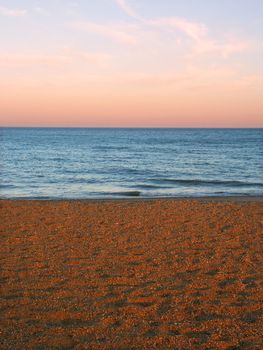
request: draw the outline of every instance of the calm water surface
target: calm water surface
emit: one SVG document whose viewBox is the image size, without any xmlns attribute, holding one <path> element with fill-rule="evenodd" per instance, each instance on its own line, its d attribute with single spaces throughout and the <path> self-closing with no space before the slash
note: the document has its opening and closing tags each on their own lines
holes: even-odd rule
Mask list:
<svg viewBox="0 0 263 350">
<path fill-rule="evenodd" d="M 117 129 L 53 128 L 1 128 L 1 198 L 43 198 L 60 199 L 128 197 L 132 196 L 149 197 L 230 195 L 263 195 L 263 129 Z"/>
</svg>

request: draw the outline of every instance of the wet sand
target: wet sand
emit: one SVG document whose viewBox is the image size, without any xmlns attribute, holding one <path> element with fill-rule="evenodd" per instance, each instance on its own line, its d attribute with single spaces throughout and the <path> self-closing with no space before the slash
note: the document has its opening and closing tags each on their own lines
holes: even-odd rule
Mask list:
<svg viewBox="0 0 263 350">
<path fill-rule="evenodd" d="M 0 201 L 1 233 L 0 257 L 1 261 L 0 349 L 93 349 L 127 350 L 132 349 L 263 349 L 262 268 L 263 199 L 212 199 L 203 200 L 88 201 Z"/>
</svg>

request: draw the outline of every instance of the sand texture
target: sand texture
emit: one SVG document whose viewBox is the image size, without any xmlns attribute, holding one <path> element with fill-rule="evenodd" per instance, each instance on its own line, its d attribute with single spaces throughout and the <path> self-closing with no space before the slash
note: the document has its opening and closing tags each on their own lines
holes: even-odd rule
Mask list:
<svg viewBox="0 0 263 350">
<path fill-rule="evenodd" d="M 95 349 L 125 350 L 134 349 L 232 349 L 263 349 L 262 262 L 263 201 L 241 201 L 153 200 L 142 201 L 1 201 L 1 243 L 0 247 L 1 269 L 1 294 L 0 317 L 1 328 L 0 349 L 39 349 Z"/>
</svg>

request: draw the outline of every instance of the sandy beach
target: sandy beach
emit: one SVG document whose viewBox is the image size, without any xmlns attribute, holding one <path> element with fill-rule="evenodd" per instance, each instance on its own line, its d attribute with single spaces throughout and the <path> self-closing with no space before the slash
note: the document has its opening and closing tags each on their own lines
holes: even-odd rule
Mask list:
<svg viewBox="0 0 263 350">
<path fill-rule="evenodd" d="M 0 349 L 79 349 L 109 350 L 150 349 L 263 349 L 262 310 L 262 261 L 263 197 L 251 199 L 245 198 L 193 200 L 186 199 L 182 200 L 74 201 L 43 201 L 1 200 L 1 243 L 0 247 L 1 269 L 1 303 L 0 310 L 1 326 Z"/>
</svg>

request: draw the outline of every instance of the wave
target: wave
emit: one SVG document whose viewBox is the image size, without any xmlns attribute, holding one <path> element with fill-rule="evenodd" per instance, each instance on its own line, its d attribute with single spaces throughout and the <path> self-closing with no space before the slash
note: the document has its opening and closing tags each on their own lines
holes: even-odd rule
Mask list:
<svg viewBox="0 0 263 350">
<path fill-rule="evenodd" d="M 138 197 L 142 194 L 141 193 L 140 191 L 121 191 L 117 192 L 111 192 L 105 193 L 106 195 L 115 196 L 125 196 Z"/>
<path fill-rule="evenodd" d="M 6 189 L 4 188 L 8 189 L 11 188 L 9 189 L 13 188 L 15 188 L 19 187 L 13 184 L 0 184 L 0 188 L 2 189 Z"/>
<path fill-rule="evenodd" d="M 263 183 L 235 181 L 229 180 L 231 181 L 217 180 L 211 180 L 191 179 L 183 179 L 163 178 L 155 178 L 153 179 L 149 179 L 150 181 L 158 183 L 170 184 L 187 185 L 198 186 L 202 185 L 211 186 L 220 186 L 222 185 L 228 187 L 255 187 L 255 186 L 259 187 L 263 187 Z"/>
<path fill-rule="evenodd" d="M 163 185 L 147 184 L 138 184 L 133 186 L 134 188 L 145 189 L 145 190 L 150 189 L 148 190 L 155 189 L 168 189 L 173 187 L 170 185 L 165 185 L 161 186 Z"/>
</svg>

